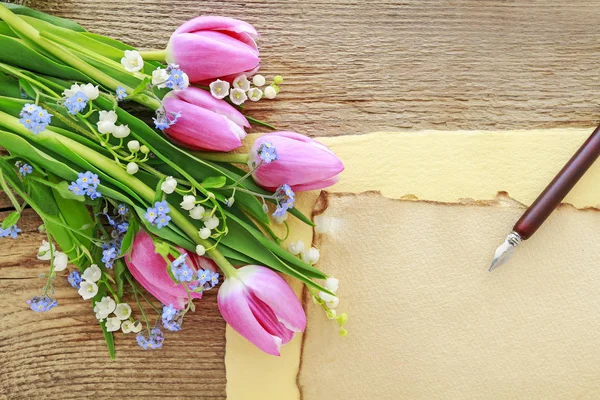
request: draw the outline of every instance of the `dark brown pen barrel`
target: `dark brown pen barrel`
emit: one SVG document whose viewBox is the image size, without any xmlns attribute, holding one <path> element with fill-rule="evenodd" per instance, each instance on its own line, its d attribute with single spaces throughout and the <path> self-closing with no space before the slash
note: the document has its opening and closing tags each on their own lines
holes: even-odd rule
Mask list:
<svg viewBox="0 0 600 400">
<path fill-rule="evenodd" d="M 600 154 L 600 126 L 598 126 L 586 141 L 527 210 L 515 225 L 513 230 L 519 234 L 523 240 L 530 238 L 544 222 L 596 160 Z"/>
</svg>

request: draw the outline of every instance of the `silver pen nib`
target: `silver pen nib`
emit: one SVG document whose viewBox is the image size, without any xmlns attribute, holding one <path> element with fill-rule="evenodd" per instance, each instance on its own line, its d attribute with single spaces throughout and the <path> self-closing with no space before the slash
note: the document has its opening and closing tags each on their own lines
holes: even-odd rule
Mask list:
<svg viewBox="0 0 600 400">
<path fill-rule="evenodd" d="M 522 240 L 519 234 L 513 231 L 508 235 L 506 239 L 497 249 L 494 255 L 494 258 L 488 271 L 490 272 L 507 261 L 511 257 L 514 252 L 515 248 L 520 244 Z"/>
</svg>

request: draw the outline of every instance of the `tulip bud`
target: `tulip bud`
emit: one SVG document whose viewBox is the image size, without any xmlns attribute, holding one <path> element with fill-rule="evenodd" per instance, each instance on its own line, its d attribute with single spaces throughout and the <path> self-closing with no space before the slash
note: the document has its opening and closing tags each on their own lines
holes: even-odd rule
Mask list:
<svg viewBox="0 0 600 400">
<path fill-rule="evenodd" d="M 192 83 L 205 82 L 219 78 L 230 80 L 243 73 L 250 75 L 258 69 L 260 60 L 257 46 L 254 40 L 259 34 L 249 23 L 231 18 L 211 16 L 202 16 L 193 19 L 183 24 L 174 32 L 169 41 L 166 52 L 166 62 L 179 65 L 182 70 L 186 72 Z"/>
<path fill-rule="evenodd" d="M 255 142 L 250 152 L 248 165 L 252 168 L 263 161 L 257 152 L 263 144 L 268 143 L 276 149 L 277 158 L 271 162 L 261 164 L 253 173 L 254 180 L 261 186 L 269 190 L 274 191 L 283 184 L 288 184 L 294 192 L 325 188 L 337 182 L 344 167 L 342 163 L 332 151 L 324 145 L 315 140 L 293 132 L 282 131 L 270 133 L 259 137 Z"/>
<path fill-rule="evenodd" d="M 219 100 L 206 91 L 195 87 L 188 87 L 187 89 L 167 94 L 164 99 L 164 105 L 167 113 L 181 113 L 176 123 L 163 130 L 167 135 L 175 141 L 191 149 L 197 150 L 228 151 L 234 150 L 242 145 L 242 141 L 246 136 L 245 128 L 249 128 L 250 124 L 242 114 L 224 100 Z"/>
<path fill-rule="evenodd" d="M 280 346 L 288 343 L 294 337 L 295 333 L 304 331 L 306 326 L 306 318 L 302 305 L 289 285 L 276 273 L 266 267 L 255 265 L 249 265 L 238 269 L 236 276 L 227 278 L 221 286 L 218 293 L 218 306 L 224 318 L 231 327 L 267 354 L 280 355 Z"/>
<path fill-rule="evenodd" d="M 156 298 L 164 304 L 172 304 L 176 310 L 183 309 L 188 299 L 188 294 L 185 288 L 182 284 L 176 283 L 172 280 L 168 272 L 168 266 L 163 256 L 157 253 L 154 243 L 148 234 L 141 230 L 135 237 L 131 249 L 130 253 L 125 256 L 125 261 L 129 270 L 137 281 L 141 285 Z M 189 252 L 183 249 L 178 249 L 183 253 L 187 253 L 186 263 L 192 270 L 205 269 L 216 271 L 216 265 L 210 260 L 199 256 L 193 252 Z M 190 292 L 191 298 L 201 298 L 203 294 L 195 292 Z"/>
</svg>

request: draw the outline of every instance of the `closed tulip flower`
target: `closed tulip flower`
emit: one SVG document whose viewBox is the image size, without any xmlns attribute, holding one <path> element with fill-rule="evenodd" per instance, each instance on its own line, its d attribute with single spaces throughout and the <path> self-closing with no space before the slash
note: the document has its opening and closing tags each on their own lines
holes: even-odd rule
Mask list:
<svg viewBox="0 0 600 400">
<path fill-rule="evenodd" d="M 183 309 L 187 303 L 188 297 L 185 287 L 181 284 L 174 282 L 169 275 L 168 270 L 168 266 L 164 258 L 155 252 L 155 247 L 153 242 L 149 235 L 144 231 L 140 231 L 135 238 L 130 253 L 125 256 L 125 260 L 128 268 L 136 280 L 141 285 L 150 293 L 161 302 L 166 305 L 172 304 L 176 310 Z M 180 249 L 180 251 L 187 253 L 187 262 L 189 266 L 195 270 L 202 269 L 216 271 L 216 265 L 209 259 L 199 256 L 194 253 Z M 191 292 L 191 298 L 201 298 L 203 294 L 199 293 Z"/>
<path fill-rule="evenodd" d="M 253 173 L 254 180 L 261 186 L 272 191 L 284 184 L 288 184 L 294 192 L 325 188 L 334 184 L 338 181 L 340 173 L 344 170 L 344 166 L 337 156 L 326 146 L 315 140 L 295 132 L 281 131 L 264 135 L 257 139 L 250 152 L 248 164 L 251 169 L 256 165 L 262 164 Z"/>
<path fill-rule="evenodd" d="M 223 317 L 231 327 L 264 352 L 273 355 L 279 355 L 281 345 L 285 345 L 294 337 L 295 333 L 304 331 L 306 326 L 306 317 L 300 302 L 291 288 L 277 273 L 265 267 L 256 265 L 248 265 L 237 270 L 237 274 L 227 278 L 221 286 L 218 293 L 218 307 Z"/>
<path fill-rule="evenodd" d="M 242 146 L 242 141 L 246 136 L 245 127 L 249 129 L 250 125 L 244 116 L 232 106 L 223 100 L 216 99 L 207 91 L 194 87 L 189 87 L 185 90 L 169 93 L 164 99 L 164 106 L 167 112 L 180 114 L 178 121 L 163 131 L 175 141 L 191 149 L 198 150 L 207 150 L 227 152 Z"/>
<path fill-rule="evenodd" d="M 206 82 L 219 78 L 225 78 L 230 81 L 238 75 L 246 73 L 250 75 L 258 69 L 260 61 L 258 48 L 254 40 L 259 35 L 254 27 L 246 22 L 231 18 L 214 16 L 202 16 L 193 19 L 180 26 L 171 37 L 166 50 L 166 62 L 179 65 L 182 70 L 186 72 L 191 83 Z"/>
</svg>

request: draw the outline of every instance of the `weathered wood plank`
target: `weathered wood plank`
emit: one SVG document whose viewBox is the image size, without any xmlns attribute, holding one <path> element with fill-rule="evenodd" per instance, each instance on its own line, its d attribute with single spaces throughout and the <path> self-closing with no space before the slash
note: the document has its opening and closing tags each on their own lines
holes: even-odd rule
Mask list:
<svg viewBox="0 0 600 400">
<path fill-rule="evenodd" d="M 264 73 L 270 76 L 280 72 L 286 79 L 279 101 L 263 101 L 248 107 L 256 116 L 275 122 L 278 127 L 297 130 L 312 135 L 354 134 L 387 129 L 508 129 L 565 126 L 592 126 L 598 119 L 597 106 L 600 90 L 597 60 L 600 55 L 600 33 L 589 24 L 600 17 L 600 8 L 595 0 L 559 1 L 522 1 L 434 0 L 404 1 L 382 0 L 368 1 L 354 0 L 334 1 L 310 0 L 299 2 L 252 0 L 236 1 L 152 0 L 29 0 L 30 5 L 57 15 L 73 18 L 92 31 L 112 36 L 142 47 L 165 47 L 171 32 L 183 21 L 198 14 L 216 14 L 242 18 L 255 25 L 264 37 L 260 42 Z"/>
</svg>

